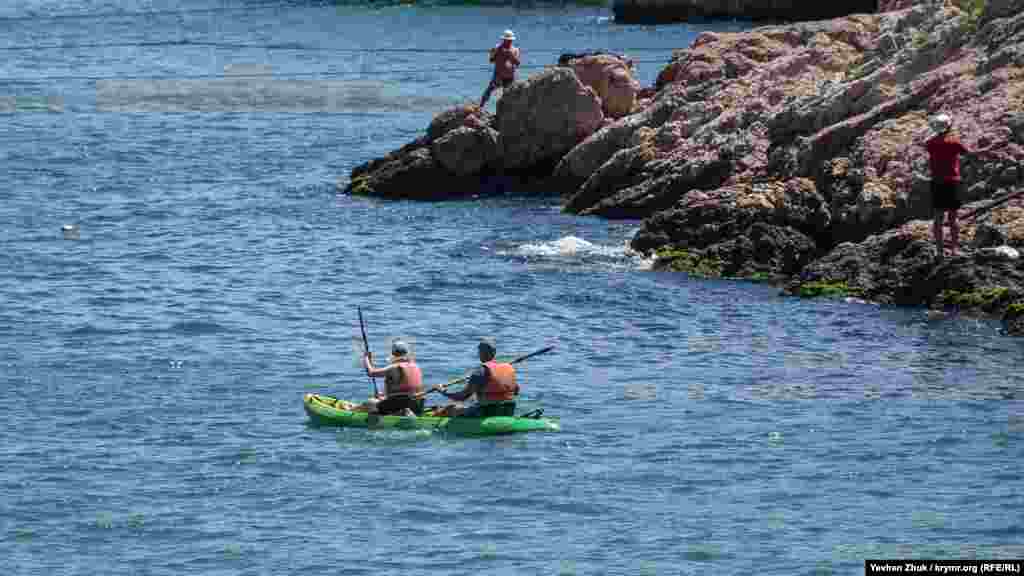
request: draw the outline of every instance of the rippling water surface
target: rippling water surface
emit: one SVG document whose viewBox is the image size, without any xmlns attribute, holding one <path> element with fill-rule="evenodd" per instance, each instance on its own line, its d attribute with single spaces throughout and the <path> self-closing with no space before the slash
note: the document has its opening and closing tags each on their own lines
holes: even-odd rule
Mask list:
<svg viewBox="0 0 1024 576">
<path fill-rule="evenodd" d="M 0 159 L 0 421 L 0 558 L 12 574 L 740 574 L 857 574 L 865 557 L 1024 557 L 1022 343 L 1002 336 L 996 323 L 851 302 L 794 300 L 767 286 L 651 272 L 626 246 L 639 224 L 562 215 L 556 196 L 433 203 L 380 202 L 337 195 L 335 184 L 351 167 L 412 139 L 444 105 L 477 98 L 488 77 L 483 52 L 506 27 L 517 30 L 530 72 L 554 62 L 560 52 L 606 49 L 633 54 L 648 85 L 672 51 L 692 41 L 700 27 L 615 27 L 606 10 L 580 8 L 354 7 L 315 2 L 124 2 L 33 0 L 0 8 Z M 301 409 L 301 395 L 309 390 L 360 399 L 369 386 L 353 355 L 357 305 L 364 307 L 372 347 L 382 356 L 391 337 L 409 338 L 430 381 L 442 381 L 472 368 L 476 338 L 492 334 L 509 357 L 554 344 L 558 352 L 523 363 L 525 404 L 561 417 L 563 433 L 479 440 L 423 434 L 310 428 Z"/>
</svg>

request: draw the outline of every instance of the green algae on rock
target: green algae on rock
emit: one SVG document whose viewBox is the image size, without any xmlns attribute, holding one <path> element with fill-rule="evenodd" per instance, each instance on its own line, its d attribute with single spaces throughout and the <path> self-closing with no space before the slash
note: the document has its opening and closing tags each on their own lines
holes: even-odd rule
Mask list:
<svg viewBox="0 0 1024 576">
<path fill-rule="evenodd" d="M 695 251 L 671 248 L 662 248 L 656 252 L 655 257 L 654 270 L 666 270 L 678 272 L 684 272 L 696 276 L 711 278 L 719 278 L 723 276 L 723 264 L 721 260 L 707 257 Z"/>
<path fill-rule="evenodd" d="M 860 295 L 856 289 L 852 289 L 846 282 L 836 282 L 816 281 L 799 285 L 796 289 L 794 293 L 802 298 L 816 298 L 820 297 L 833 298 L 842 298 Z"/>
<path fill-rule="evenodd" d="M 966 309 L 978 309 L 990 313 L 995 312 L 1013 296 L 1010 288 L 999 286 L 969 291 L 945 290 L 941 292 L 936 300 L 936 304 Z"/>
</svg>

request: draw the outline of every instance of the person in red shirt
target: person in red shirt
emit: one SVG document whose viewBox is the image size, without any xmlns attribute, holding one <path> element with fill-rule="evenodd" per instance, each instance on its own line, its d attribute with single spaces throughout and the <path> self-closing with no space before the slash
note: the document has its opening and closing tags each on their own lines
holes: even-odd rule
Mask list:
<svg viewBox="0 0 1024 576">
<path fill-rule="evenodd" d="M 495 67 L 493 76 L 481 98 L 480 105 L 481 109 L 485 106 L 491 94 L 495 88 L 507 89 L 515 80 L 515 70 L 521 64 L 519 48 L 512 45 L 516 35 L 510 30 L 506 30 L 503 34 L 501 43 L 490 50 L 490 62 L 494 63 Z"/>
<path fill-rule="evenodd" d="M 960 172 L 960 159 L 961 155 L 976 156 L 988 151 L 972 151 L 962 144 L 952 129 L 952 118 L 945 114 L 941 114 L 928 121 L 934 133 L 924 144 L 929 154 L 929 164 L 931 175 L 931 189 L 934 215 L 933 234 L 935 240 L 938 260 L 942 260 L 944 256 L 943 229 L 944 216 L 948 215 L 951 241 L 953 245 L 952 254 L 956 256 L 959 239 L 959 225 L 957 219 L 957 212 L 961 205 L 961 192 L 962 184 Z"/>
</svg>

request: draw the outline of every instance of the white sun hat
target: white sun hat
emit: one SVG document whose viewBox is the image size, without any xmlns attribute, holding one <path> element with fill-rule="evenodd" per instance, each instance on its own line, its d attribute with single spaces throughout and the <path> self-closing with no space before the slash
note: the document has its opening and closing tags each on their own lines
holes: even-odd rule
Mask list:
<svg viewBox="0 0 1024 576">
<path fill-rule="evenodd" d="M 929 120 L 929 127 L 936 133 L 943 133 L 948 131 L 951 129 L 953 122 L 951 117 L 947 114 L 942 113 L 934 117 Z"/>
<path fill-rule="evenodd" d="M 502 39 L 507 40 L 515 40 L 516 38 L 514 32 L 511 30 L 505 30 L 502 36 Z"/>
</svg>

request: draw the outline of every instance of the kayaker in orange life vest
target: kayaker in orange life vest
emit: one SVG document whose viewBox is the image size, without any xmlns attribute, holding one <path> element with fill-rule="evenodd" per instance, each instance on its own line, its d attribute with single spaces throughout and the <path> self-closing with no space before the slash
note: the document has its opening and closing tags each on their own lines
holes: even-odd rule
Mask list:
<svg viewBox="0 0 1024 576">
<path fill-rule="evenodd" d="M 503 34 L 501 43 L 490 50 L 490 60 L 495 66 L 492 78 L 481 98 L 479 108 L 484 108 L 491 94 L 495 88 L 507 89 L 515 80 L 515 70 L 521 64 L 519 48 L 512 46 L 516 35 L 510 30 L 506 30 Z"/>
<path fill-rule="evenodd" d="M 368 353 L 364 356 L 364 365 L 370 377 L 383 376 L 385 380 L 384 392 L 366 404 L 367 411 L 384 415 L 395 414 L 410 416 L 423 414 L 423 402 L 422 395 L 424 389 L 421 371 L 412 358 L 408 344 L 399 339 L 392 342 L 392 350 L 389 364 L 381 368 L 374 368 L 372 361 L 372 355 Z"/>
<path fill-rule="evenodd" d="M 451 400 L 464 401 L 475 395 L 476 403 L 468 407 L 459 415 L 465 417 L 513 416 L 516 405 L 516 398 L 520 391 L 516 378 L 515 368 L 510 364 L 495 361 L 496 346 L 492 339 L 482 339 L 478 346 L 478 353 L 481 364 L 471 375 L 464 389 L 456 393 L 448 393 L 443 386 L 434 386 L 433 390 L 438 391 Z"/>
</svg>

